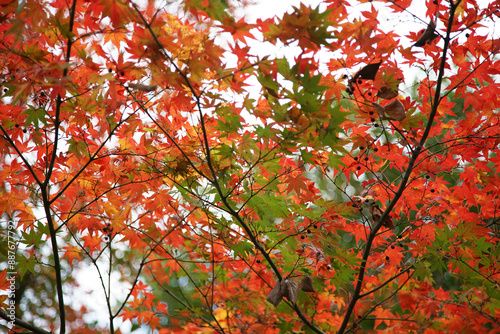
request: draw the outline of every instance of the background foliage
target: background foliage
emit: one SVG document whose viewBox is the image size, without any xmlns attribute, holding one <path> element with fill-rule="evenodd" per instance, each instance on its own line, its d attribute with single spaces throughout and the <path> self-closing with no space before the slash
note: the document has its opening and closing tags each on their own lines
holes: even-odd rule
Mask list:
<svg viewBox="0 0 500 334">
<path fill-rule="evenodd" d="M 500 8 L 496 1 L 438 0 L 424 1 L 352 1 L 326 0 L 318 7 L 302 5 L 277 18 L 247 22 L 240 14 L 247 1 L 49 1 L 0 1 L 0 49 L 2 94 L 0 108 L 0 166 L 2 227 L 2 254 L 8 255 L 8 222 L 16 225 L 17 254 L 16 327 L 39 333 L 119 333 L 125 324 L 157 333 L 319 333 L 372 332 L 481 333 L 499 329 L 499 154 L 499 40 L 495 30 Z M 81 270 L 92 271 L 99 279 L 92 300 L 107 309 L 107 323 L 93 320 L 76 291 Z M 262 56 L 254 44 L 275 46 L 282 51 Z M 8 321 L 7 295 L 3 294 L 1 317 Z M 7 268 L 0 273 L 5 281 Z"/>
</svg>

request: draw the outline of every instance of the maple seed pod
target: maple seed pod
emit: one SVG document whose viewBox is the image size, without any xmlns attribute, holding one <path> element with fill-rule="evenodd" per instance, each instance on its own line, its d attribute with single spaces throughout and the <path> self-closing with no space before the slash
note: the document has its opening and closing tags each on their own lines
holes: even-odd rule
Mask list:
<svg viewBox="0 0 500 334">
<path fill-rule="evenodd" d="M 368 96 L 372 96 L 372 93 L 370 92 L 368 92 Z"/>
<path fill-rule="evenodd" d="M 433 193 L 435 192 L 435 189 L 430 189 L 430 192 Z"/>
<path fill-rule="evenodd" d="M 358 161 L 359 158 L 357 157 L 352 158 L 356 161 Z"/>
<path fill-rule="evenodd" d="M 356 169 L 359 170 L 361 169 L 361 166 L 357 166 Z"/>
<path fill-rule="evenodd" d="M 386 256 L 385 258 L 388 262 L 390 258 L 389 257 L 389 256 Z"/>
<path fill-rule="evenodd" d="M 369 159 L 368 155 L 367 157 L 366 155 L 364 158 L 365 161 L 368 161 Z"/>
<path fill-rule="evenodd" d="M 375 152 L 378 152 L 379 149 L 376 147 L 372 150 Z"/>
<path fill-rule="evenodd" d="M 370 121 L 371 122 L 375 122 L 375 118 L 371 118 Z"/>
<path fill-rule="evenodd" d="M 369 115 L 374 115 L 374 113 L 375 112 L 371 111 L 370 110 Z"/>
</svg>

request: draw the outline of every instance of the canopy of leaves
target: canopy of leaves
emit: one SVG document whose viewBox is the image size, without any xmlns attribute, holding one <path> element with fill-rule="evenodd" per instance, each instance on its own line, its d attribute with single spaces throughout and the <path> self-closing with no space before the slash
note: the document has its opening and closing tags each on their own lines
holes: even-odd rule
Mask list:
<svg viewBox="0 0 500 334">
<path fill-rule="evenodd" d="M 5 259 L 15 256 L 16 264 L 2 264 L 1 326 L 40 333 L 119 333 L 144 327 L 155 333 L 326 333 L 365 332 L 485 333 L 499 328 L 500 302 L 500 199 L 499 38 L 492 27 L 498 26 L 500 3 L 463 0 L 354 1 L 326 0 L 317 8 L 302 4 L 281 16 L 249 22 L 240 16 L 248 4 L 243 0 L 124 1 L 120 0 L 24 1 L 0 1 L 0 100 L 0 175 L 1 251 Z M 92 320 L 92 311 L 80 303 L 78 276 L 91 270 L 98 283 L 89 294 L 106 314 L 107 322 Z M 12 295 L 7 278 L 14 276 L 18 287 Z M 256 50 L 255 44 L 282 52 Z"/>
</svg>

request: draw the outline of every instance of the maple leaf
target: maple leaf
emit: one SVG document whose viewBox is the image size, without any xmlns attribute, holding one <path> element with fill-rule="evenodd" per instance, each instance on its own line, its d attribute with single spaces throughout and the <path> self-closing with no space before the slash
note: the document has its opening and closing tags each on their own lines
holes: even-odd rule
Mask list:
<svg viewBox="0 0 500 334">
<path fill-rule="evenodd" d="M 232 20 L 226 19 L 224 23 L 221 27 L 224 31 L 230 32 L 235 41 L 245 42 L 245 37 L 252 39 L 256 39 L 250 31 L 256 25 L 249 24 L 245 22 L 244 18 L 242 18 L 237 22 Z"/>
<path fill-rule="evenodd" d="M 103 14 L 110 17 L 111 21 L 115 27 L 120 27 L 126 20 L 128 12 L 129 7 L 125 4 L 119 1 L 106 0 L 102 1 L 104 8 Z"/>
<path fill-rule="evenodd" d="M 284 180 L 287 186 L 286 190 L 288 194 L 289 193 L 293 191 L 297 194 L 301 194 L 301 192 L 305 192 L 308 193 L 310 189 L 308 187 L 310 180 L 306 178 L 303 174 L 298 173 L 294 175 L 287 175 Z"/>
<path fill-rule="evenodd" d="M 63 256 L 63 258 L 67 258 L 70 264 L 72 264 L 75 259 L 79 261 L 82 257 L 82 253 L 81 249 L 75 246 L 68 245 L 61 248 L 61 249 L 65 250 L 65 252 Z"/>
</svg>

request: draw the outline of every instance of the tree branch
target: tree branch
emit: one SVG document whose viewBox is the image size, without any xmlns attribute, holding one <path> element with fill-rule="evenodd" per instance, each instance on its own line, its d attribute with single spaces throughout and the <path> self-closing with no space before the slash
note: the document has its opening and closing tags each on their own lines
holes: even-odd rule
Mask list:
<svg viewBox="0 0 500 334">
<path fill-rule="evenodd" d="M 455 12 L 460 0 L 456 4 L 450 3 L 450 15 L 447 28 L 438 75 L 437 83 L 434 98 L 429 116 L 428 122 L 418 146 L 414 150 L 403 178 L 395 195 L 384 211 L 378 222 L 374 226 L 367 240 L 355 290 L 352 298 L 345 313 L 344 318 L 338 333 L 343 334 L 348 324 L 356 304 L 360 297 L 360 293 L 362 286 L 367 262 L 371 252 L 371 247 L 375 237 L 392 210 L 398 202 L 406 188 L 407 183 L 413 170 L 416 161 L 421 152 L 424 145 L 428 137 L 434 121 L 440 101 L 441 87 L 446 65 L 446 57 L 449 45 L 452 26 Z"/>
<path fill-rule="evenodd" d="M 208 167 L 212 175 L 212 179 L 200 173 L 202 176 L 206 177 L 215 188 L 220 197 L 222 202 L 229 212 L 237 221 L 244 230 L 255 247 L 263 256 L 265 258 L 280 281 L 282 280 L 282 275 L 274 262 L 266 251 L 258 241 L 256 237 L 250 228 L 235 209 L 231 206 L 221 188 L 218 179 L 217 174 L 211 161 L 210 146 L 208 141 L 208 137 L 203 115 L 202 108 L 200 102 L 200 97 L 196 92 L 188 77 L 173 61 L 166 51 L 149 24 L 133 1 L 130 1 L 135 10 L 140 17 L 143 23 L 150 32 L 155 42 L 167 58 L 184 80 L 188 88 L 193 95 L 199 112 L 199 116 L 201 125 L 204 145 L 205 157 L 206 158 Z M 317 333 L 324 333 L 313 324 L 303 315 L 298 307 L 294 303 L 293 308 L 297 314 L 307 326 Z M 183 154 L 185 153 L 181 150 Z"/>
<path fill-rule="evenodd" d="M 39 328 L 31 324 L 16 317 L 14 321 L 15 324 L 36 334 L 53 334 L 53 332 L 49 332 Z M 4 312 L 0 310 L 0 318 L 2 318 L 7 321 L 11 321 L 10 317 Z"/>
</svg>

